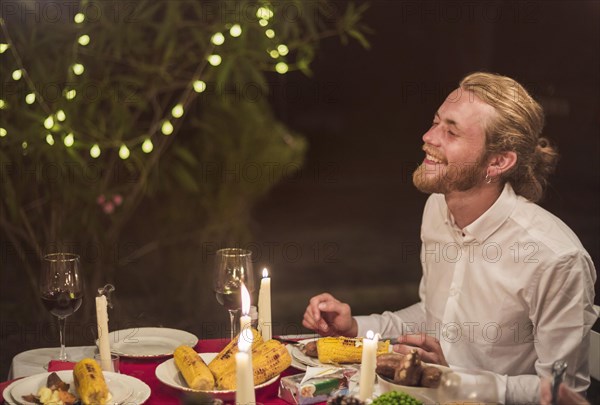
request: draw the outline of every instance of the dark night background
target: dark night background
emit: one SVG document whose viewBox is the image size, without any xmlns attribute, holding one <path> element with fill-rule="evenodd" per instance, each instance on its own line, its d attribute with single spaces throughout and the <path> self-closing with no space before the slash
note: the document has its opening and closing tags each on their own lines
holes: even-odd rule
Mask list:
<svg viewBox="0 0 600 405">
<path fill-rule="evenodd" d="M 438 106 L 464 75 L 479 69 L 509 75 L 525 85 L 546 110 L 545 134 L 558 148 L 562 157 L 542 205 L 572 227 L 598 266 L 600 255 L 599 168 L 600 88 L 600 1 L 375 1 L 367 12 L 365 21 L 375 32 L 368 38 L 373 48 L 366 50 L 354 42 L 342 47 L 337 39 L 324 41 L 313 66 L 314 76 L 309 78 L 296 73 L 273 77 L 271 100 L 280 119 L 310 141 L 303 171 L 277 185 L 254 210 L 252 249 L 256 257 L 258 271 L 266 264 L 272 272 L 275 333 L 307 332 L 298 326 L 308 299 L 318 292 L 329 291 L 351 304 L 356 315 L 403 307 L 416 301 L 420 269 L 418 253 L 421 213 L 426 197 L 414 189 L 411 179 L 412 171 L 423 158 L 421 136 L 426 131 Z M 215 302 L 211 308 L 201 308 L 197 319 L 178 319 L 164 302 L 147 303 L 146 311 L 124 311 L 146 326 L 164 325 L 188 330 L 203 338 L 213 336 L 203 326 L 211 321 L 226 323 L 226 311 Z M 11 358 L 20 351 L 58 342 L 58 337 L 37 339 L 34 332 L 2 330 L 0 381 L 6 377 Z M 5 285 L 3 299 L 18 299 L 18 291 Z M 1 314 L 6 325 L 14 321 L 9 314 Z M 72 337 L 68 344 L 91 344 Z M 3 284 L 13 280 L 3 273 Z M 77 322 L 77 313 L 68 320 Z M 600 302 L 596 284 L 596 303 Z"/>
</svg>

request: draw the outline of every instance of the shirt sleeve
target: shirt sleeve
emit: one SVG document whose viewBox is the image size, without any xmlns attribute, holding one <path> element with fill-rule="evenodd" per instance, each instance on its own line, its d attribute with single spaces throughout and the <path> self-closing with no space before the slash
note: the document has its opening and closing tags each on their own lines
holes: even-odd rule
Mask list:
<svg viewBox="0 0 600 405">
<path fill-rule="evenodd" d="M 589 358 L 590 330 L 598 316 L 593 306 L 594 300 L 594 286 L 596 275 L 594 266 L 589 256 L 584 252 L 578 251 L 561 257 L 554 265 L 541 271 L 531 289 L 530 318 L 534 326 L 534 345 L 538 359 L 534 365 L 539 378 L 551 375 L 552 363 L 557 360 L 566 360 L 568 365 L 564 380 L 574 391 L 581 393 L 589 387 L 590 381 L 588 358 Z"/>
</svg>

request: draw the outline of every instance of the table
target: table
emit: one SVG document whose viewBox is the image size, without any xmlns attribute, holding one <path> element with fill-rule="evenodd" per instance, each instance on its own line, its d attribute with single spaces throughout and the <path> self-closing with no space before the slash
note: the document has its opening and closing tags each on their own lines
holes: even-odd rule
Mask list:
<svg viewBox="0 0 600 405">
<path fill-rule="evenodd" d="M 184 393 L 161 383 L 154 374 L 157 366 L 167 359 L 165 358 L 143 360 L 126 358 L 121 358 L 120 367 L 120 372 L 137 378 L 146 383 L 151 388 L 151 394 L 146 404 L 153 405 L 160 405 L 181 404 L 184 398 Z M 13 361 L 10 372 L 12 379 L 44 372 L 44 365 L 48 364 L 52 354 L 56 353 L 56 348 L 51 349 L 35 349 L 18 354 Z M 266 405 L 282 405 L 288 403 L 278 398 L 279 378 L 275 383 L 256 391 L 256 401 Z M 199 341 L 195 349 L 199 353 L 218 352 L 225 347 L 230 339 L 210 339 Z M 76 361 L 86 357 L 93 357 L 95 346 L 88 347 L 80 347 L 68 348 L 72 360 Z M 300 370 L 290 367 L 282 373 L 282 376 L 300 373 Z M 0 383 L 0 398 L 3 391 L 12 381 Z"/>
</svg>

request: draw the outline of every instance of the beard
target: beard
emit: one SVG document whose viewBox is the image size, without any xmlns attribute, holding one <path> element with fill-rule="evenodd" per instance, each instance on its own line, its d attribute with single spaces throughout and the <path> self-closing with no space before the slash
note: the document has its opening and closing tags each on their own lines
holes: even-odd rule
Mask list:
<svg viewBox="0 0 600 405">
<path fill-rule="evenodd" d="M 478 185 L 484 180 L 486 173 L 486 166 L 483 159 L 480 159 L 474 163 L 466 163 L 458 164 L 454 163 L 446 164 L 437 164 L 432 168 L 427 166 L 424 162 L 417 168 L 413 174 L 413 183 L 419 191 L 430 194 L 435 193 L 446 194 L 453 191 L 466 191 Z"/>
</svg>

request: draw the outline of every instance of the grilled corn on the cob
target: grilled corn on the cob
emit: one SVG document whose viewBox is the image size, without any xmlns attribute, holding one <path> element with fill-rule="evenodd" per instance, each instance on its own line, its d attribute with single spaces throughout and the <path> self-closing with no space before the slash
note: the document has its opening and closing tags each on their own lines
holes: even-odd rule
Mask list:
<svg viewBox="0 0 600 405">
<path fill-rule="evenodd" d="M 278 375 L 291 365 L 291 357 L 285 346 L 278 341 L 272 339 L 252 350 L 252 359 L 254 382 L 255 386 L 264 382 Z M 235 366 L 223 374 L 217 377 L 217 388 L 225 390 L 231 390 L 236 389 L 236 379 Z"/>
<path fill-rule="evenodd" d="M 318 358 L 321 363 L 357 363 L 361 362 L 363 345 L 362 342 L 362 338 L 336 337 L 325 337 L 317 340 L 317 344 Z M 377 354 L 389 353 L 389 340 L 378 342 Z"/>
<path fill-rule="evenodd" d="M 208 367 L 213 374 L 217 378 L 233 369 L 235 372 L 235 355 L 238 351 L 238 342 L 240 335 L 238 334 L 235 338 L 231 340 L 229 344 L 208 364 Z M 260 333 L 256 329 L 252 328 L 253 337 L 252 350 L 264 343 L 263 339 Z"/>
<path fill-rule="evenodd" d="M 193 389 L 202 390 L 210 390 L 214 388 L 215 383 L 213 375 L 201 357 L 190 346 L 180 345 L 174 352 L 174 361 L 177 368 L 180 371 L 189 387 Z"/>
<path fill-rule="evenodd" d="M 101 369 L 97 362 L 90 358 L 85 358 L 77 363 L 74 368 L 73 372 L 75 387 L 81 401 L 84 405 L 104 405 L 108 400 L 110 394 Z"/>
</svg>

